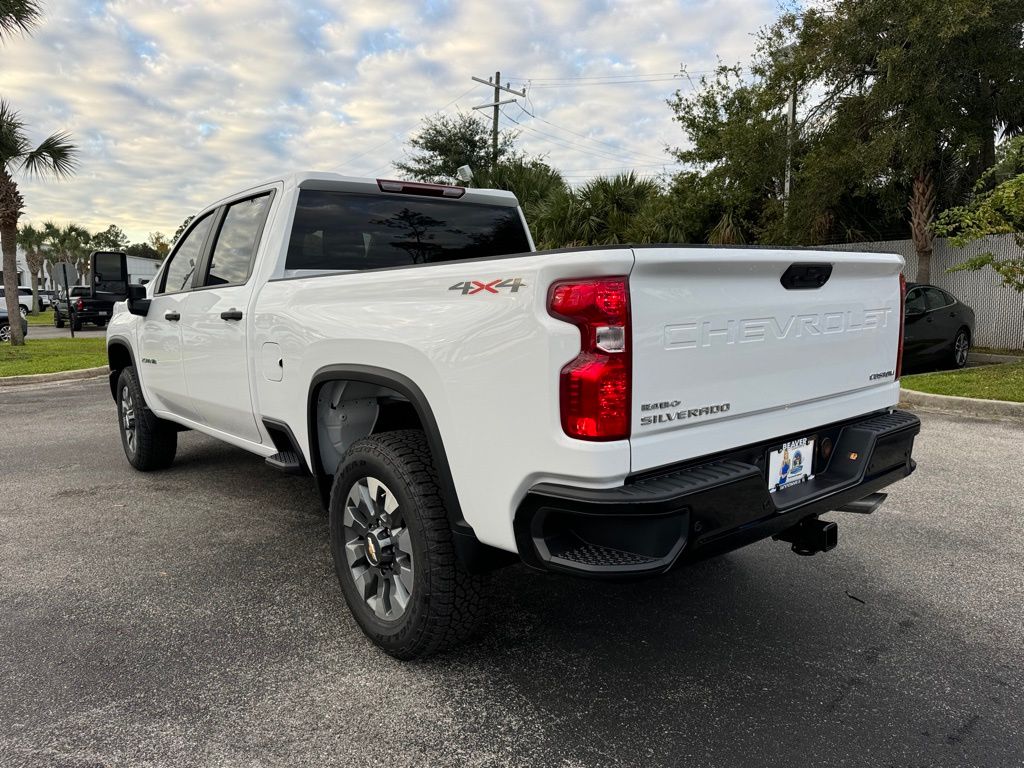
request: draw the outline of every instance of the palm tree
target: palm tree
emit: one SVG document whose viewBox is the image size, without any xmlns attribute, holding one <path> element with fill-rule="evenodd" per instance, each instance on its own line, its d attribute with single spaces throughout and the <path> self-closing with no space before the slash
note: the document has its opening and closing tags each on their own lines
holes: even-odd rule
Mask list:
<svg viewBox="0 0 1024 768">
<path fill-rule="evenodd" d="M 32 314 L 38 314 L 40 307 L 38 288 L 38 277 L 44 265 L 46 254 L 44 247 L 47 243 L 47 232 L 28 224 L 21 227 L 18 232 L 18 242 L 24 251 L 26 264 L 29 271 L 33 297 L 32 308 Z"/>
<path fill-rule="evenodd" d="M 619 244 L 682 239 L 667 222 L 659 222 L 659 213 L 668 206 L 656 181 L 639 177 L 631 171 L 611 177 L 603 176 L 596 177 L 577 189 L 566 189 L 558 191 L 537 203 L 532 223 L 536 240 L 542 248 Z"/>
<path fill-rule="evenodd" d="M 33 148 L 26 134 L 24 125 L 19 115 L 6 100 L 0 99 L 0 240 L 2 240 L 4 284 L 9 315 L 16 318 L 18 312 L 16 246 L 19 219 L 24 207 L 24 201 L 14 177 L 20 171 L 32 176 L 68 177 L 75 171 L 77 148 L 71 143 L 69 134 L 62 132 L 55 133 Z M 11 326 L 11 345 L 24 344 L 21 326 L 16 323 Z"/>
<path fill-rule="evenodd" d="M 54 263 L 61 262 L 67 262 L 75 266 L 81 279 L 87 277 L 90 267 L 89 258 L 92 248 L 93 235 L 82 226 L 72 223 L 59 227 L 51 221 L 46 221 L 43 227 L 45 242 L 49 246 L 51 258 Z"/>
<path fill-rule="evenodd" d="M 33 0 L 0 0 L 0 42 L 17 32 L 26 33 L 36 26 L 41 16 L 41 10 L 39 4 Z"/>
</svg>

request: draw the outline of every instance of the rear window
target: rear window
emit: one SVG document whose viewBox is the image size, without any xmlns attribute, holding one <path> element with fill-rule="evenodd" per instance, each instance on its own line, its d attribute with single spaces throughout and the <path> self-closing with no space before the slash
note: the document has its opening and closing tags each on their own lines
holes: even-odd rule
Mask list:
<svg viewBox="0 0 1024 768">
<path fill-rule="evenodd" d="M 394 267 L 520 253 L 531 250 L 517 208 L 452 201 L 434 201 L 402 196 L 384 196 L 310 190 L 301 190 L 290 239 L 286 263 L 287 270 L 359 270 Z"/>
</svg>

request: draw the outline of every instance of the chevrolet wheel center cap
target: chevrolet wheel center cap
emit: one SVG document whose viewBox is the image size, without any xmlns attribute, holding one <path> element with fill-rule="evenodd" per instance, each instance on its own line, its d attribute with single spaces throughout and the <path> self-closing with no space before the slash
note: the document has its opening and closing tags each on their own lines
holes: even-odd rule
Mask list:
<svg viewBox="0 0 1024 768">
<path fill-rule="evenodd" d="M 366 556 L 370 564 L 375 566 L 379 564 L 379 546 L 373 533 L 367 534 L 366 543 Z"/>
</svg>

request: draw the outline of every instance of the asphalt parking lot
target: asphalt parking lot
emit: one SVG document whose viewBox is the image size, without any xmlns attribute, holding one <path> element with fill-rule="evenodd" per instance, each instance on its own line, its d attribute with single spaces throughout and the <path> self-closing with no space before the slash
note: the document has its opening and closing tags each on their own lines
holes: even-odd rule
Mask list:
<svg viewBox="0 0 1024 768">
<path fill-rule="evenodd" d="M 838 514 L 840 547 L 812 558 L 799 558 L 770 540 L 649 582 L 606 584 L 551 577 L 515 566 L 494 577 L 492 618 L 480 640 L 456 653 L 421 663 L 397 663 L 366 642 L 343 606 L 328 551 L 327 533 L 310 480 L 276 475 L 260 459 L 195 433 L 182 434 L 176 467 L 160 474 L 137 474 L 124 462 L 106 381 L 0 389 L 3 506 L 0 515 L 0 765 L 7 766 L 614 766 L 1019 766 L 1024 764 L 1024 426 L 926 415 L 915 453 L 920 467 L 873 517 Z"/>
<path fill-rule="evenodd" d="M 28 335 L 28 339 L 71 338 L 71 329 L 66 325 L 62 330 L 48 324 L 48 326 L 30 326 Z M 80 330 L 75 332 L 75 337 L 106 337 L 106 328 L 99 328 L 91 324 L 85 326 Z"/>
</svg>

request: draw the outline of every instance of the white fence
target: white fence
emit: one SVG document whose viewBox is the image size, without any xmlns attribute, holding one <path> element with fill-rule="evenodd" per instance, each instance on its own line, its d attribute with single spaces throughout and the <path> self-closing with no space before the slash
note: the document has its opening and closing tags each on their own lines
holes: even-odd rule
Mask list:
<svg viewBox="0 0 1024 768">
<path fill-rule="evenodd" d="M 951 293 L 974 309 L 976 316 L 974 345 L 1012 349 L 1024 349 L 1024 295 L 1004 285 L 996 272 L 988 267 L 978 272 L 947 272 L 948 268 L 980 253 L 991 252 L 1000 257 L 1024 258 L 1024 252 L 1016 243 L 1012 235 L 999 235 L 976 241 L 963 248 L 954 247 L 945 239 L 935 239 L 931 268 L 931 282 Z M 917 272 L 917 258 L 912 240 L 853 243 L 828 246 L 832 250 L 899 253 L 906 261 L 905 273 L 912 282 Z"/>
</svg>

